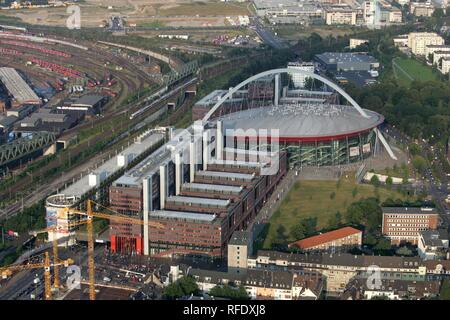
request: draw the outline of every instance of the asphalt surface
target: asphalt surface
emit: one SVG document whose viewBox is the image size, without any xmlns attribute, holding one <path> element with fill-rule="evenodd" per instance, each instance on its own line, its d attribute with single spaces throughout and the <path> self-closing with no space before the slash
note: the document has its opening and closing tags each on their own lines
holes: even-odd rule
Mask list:
<svg viewBox="0 0 450 320">
<path fill-rule="evenodd" d="M 275 49 L 283 49 L 287 48 L 287 45 L 270 30 L 264 26 L 264 25 L 260 18 L 254 17 L 252 18 L 251 19 L 251 27 L 255 30 L 258 35 L 263 41 L 266 44 Z"/>
</svg>

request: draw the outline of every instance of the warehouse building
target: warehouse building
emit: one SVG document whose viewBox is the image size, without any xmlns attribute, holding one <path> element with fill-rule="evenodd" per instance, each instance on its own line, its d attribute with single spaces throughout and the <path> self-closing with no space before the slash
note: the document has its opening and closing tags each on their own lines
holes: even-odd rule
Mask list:
<svg viewBox="0 0 450 320">
<path fill-rule="evenodd" d="M 42 108 L 37 112 L 33 113 L 19 122 L 14 131 L 23 132 L 44 131 L 53 132 L 59 134 L 68 129 L 72 128 L 77 124 L 78 120 L 74 115 L 67 114 L 59 112 L 58 113 L 51 109 L 47 108 Z"/>
<path fill-rule="evenodd" d="M 108 101 L 108 97 L 103 95 L 93 94 L 88 94 L 79 98 L 73 102 L 69 105 L 63 105 L 58 107 L 58 109 L 65 110 L 80 111 L 94 113 L 98 113 L 101 109 Z"/>
<path fill-rule="evenodd" d="M 357 53 L 326 52 L 322 54 L 317 54 L 314 59 L 319 64 L 322 69 L 327 70 L 331 72 L 338 71 L 367 71 L 374 70 L 378 69 L 380 65 L 378 61 L 373 57 L 365 54 Z"/>
<path fill-rule="evenodd" d="M 42 103 L 41 100 L 32 89 L 26 82 L 19 74 L 15 69 L 6 67 L 2 67 L 0 70 L 0 81 L 12 97 L 12 107 L 16 107 L 25 104 L 35 105 L 39 105 Z"/>
</svg>

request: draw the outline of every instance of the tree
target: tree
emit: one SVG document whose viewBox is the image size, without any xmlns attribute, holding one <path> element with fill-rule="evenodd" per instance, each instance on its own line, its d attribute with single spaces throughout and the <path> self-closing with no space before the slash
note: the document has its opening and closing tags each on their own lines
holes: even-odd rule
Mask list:
<svg viewBox="0 0 450 320">
<path fill-rule="evenodd" d="M 390 189 L 392 186 L 393 182 L 393 178 L 389 176 L 388 176 L 386 180 L 386 184 Z"/>
<path fill-rule="evenodd" d="M 173 299 L 193 294 L 195 295 L 199 293 L 199 289 L 197 284 L 194 278 L 190 276 L 184 276 L 175 282 L 167 286 L 164 291 L 164 296 L 170 299 Z"/>
<path fill-rule="evenodd" d="M 427 163 L 426 159 L 419 155 L 413 156 L 412 163 L 414 167 L 419 173 L 423 173 L 427 165 Z"/>
<path fill-rule="evenodd" d="M 377 230 L 381 224 L 382 218 L 382 213 L 381 208 L 376 198 L 369 198 L 357 201 L 351 204 L 348 208 L 346 214 L 346 221 L 350 223 L 357 224 L 361 224 L 367 227 L 368 231 L 372 232 Z"/>
<path fill-rule="evenodd" d="M 305 229 L 303 225 L 300 223 L 293 226 L 290 231 L 291 237 L 295 239 L 302 239 L 306 237 Z"/>
<path fill-rule="evenodd" d="M 439 298 L 441 300 L 450 300 L 450 280 L 448 279 L 444 279 L 442 283 Z"/>
<path fill-rule="evenodd" d="M 309 236 L 313 234 L 318 230 L 316 230 L 317 224 L 317 218 L 313 217 L 315 218 L 309 217 L 311 218 L 307 218 L 303 219 L 297 224 L 292 227 L 290 231 L 291 236 L 296 239 L 301 239 Z"/>
<path fill-rule="evenodd" d="M 376 187 L 378 187 L 380 185 L 380 181 L 377 175 L 375 174 L 371 177 L 370 182 L 370 183 Z"/>
<path fill-rule="evenodd" d="M 381 238 L 377 243 L 374 248 L 374 250 L 380 251 L 384 251 L 392 249 L 391 248 L 391 244 L 389 240 L 384 238 Z"/>
<path fill-rule="evenodd" d="M 211 289 L 209 293 L 211 296 L 229 298 L 235 300 L 246 300 L 250 299 L 245 288 L 243 286 L 237 287 L 232 286 L 227 284 L 223 285 L 218 285 Z"/>
<path fill-rule="evenodd" d="M 340 212 L 338 210 L 334 215 L 329 218 L 328 223 L 328 227 L 330 228 L 334 228 L 340 226 L 342 222 L 342 216 Z"/>
<path fill-rule="evenodd" d="M 372 246 L 376 245 L 377 241 L 376 237 L 373 234 L 369 233 L 365 236 L 364 240 L 364 244 L 367 245 Z"/>
<path fill-rule="evenodd" d="M 396 254 L 400 256 L 412 256 L 413 254 L 412 250 L 405 246 L 403 246 L 396 250 Z"/>
<path fill-rule="evenodd" d="M 355 186 L 352 191 L 352 197 L 355 198 L 358 192 L 358 188 Z"/>
</svg>

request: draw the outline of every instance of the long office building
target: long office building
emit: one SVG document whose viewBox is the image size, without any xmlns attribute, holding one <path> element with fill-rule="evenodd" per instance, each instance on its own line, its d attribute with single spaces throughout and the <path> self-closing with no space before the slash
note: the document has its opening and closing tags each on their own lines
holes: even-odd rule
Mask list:
<svg viewBox="0 0 450 320">
<path fill-rule="evenodd" d="M 188 130 L 186 137 L 190 140 L 186 148 L 174 153 L 176 142 L 168 143 L 152 154 L 112 183 L 109 192 L 110 207 L 117 212 L 142 218 L 146 223 L 144 227 L 111 222 L 110 238 L 112 252 L 132 252 L 145 255 L 196 254 L 215 256 L 225 256 L 227 245 L 234 231 L 244 229 L 256 216 L 268 197 L 287 170 L 286 152 L 281 152 L 279 158 L 279 168 L 273 176 L 260 173 L 267 164 L 262 162 L 232 161 L 231 163 L 220 161 L 220 157 L 209 157 L 205 142 L 201 139 L 196 140 Z M 220 120 L 213 130 L 218 141 L 224 139 Z M 213 146 L 212 154 L 225 153 L 226 149 L 219 149 L 216 142 Z M 147 226 L 148 221 L 158 223 L 165 227 L 159 228 Z M 196 162 L 194 158 L 199 151 L 200 161 Z"/>
</svg>

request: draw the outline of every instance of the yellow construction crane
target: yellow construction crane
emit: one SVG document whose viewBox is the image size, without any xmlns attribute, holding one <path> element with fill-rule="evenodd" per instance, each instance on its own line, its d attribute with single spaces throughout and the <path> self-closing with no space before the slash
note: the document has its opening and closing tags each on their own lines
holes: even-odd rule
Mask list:
<svg viewBox="0 0 450 320">
<path fill-rule="evenodd" d="M 132 224 L 144 225 L 159 228 L 164 228 L 164 225 L 160 223 L 152 222 L 145 223 L 143 220 L 120 214 L 115 212 L 114 215 L 101 212 L 94 212 L 92 209 L 92 204 L 95 202 L 91 200 L 87 200 L 86 212 L 73 209 L 69 208 L 66 209 L 67 214 L 75 214 L 79 215 L 86 216 L 88 244 L 88 262 L 89 284 L 89 300 L 95 300 L 95 273 L 94 250 L 94 243 L 93 220 L 94 217 L 98 218 L 107 219 L 111 221 L 115 221 L 127 223 Z M 107 209 L 114 212 L 113 210 L 106 208 Z M 103 206 L 99 204 L 97 205 Z"/>
<path fill-rule="evenodd" d="M 32 263 L 24 265 L 13 265 L 5 267 L 0 268 L 0 273 L 2 276 L 2 278 L 6 278 L 11 275 L 15 271 L 27 270 L 44 268 L 44 273 L 45 295 L 45 300 L 52 300 L 51 283 L 51 279 L 50 268 L 52 267 L 54 268 L 61 265 L 68 266 L 74 263 L 73 259 L 69 259 L 57 262 L 51 263 L 48 252 L 45 252 L 44 257 L 44 263 Z"/>
<path fill-rule="evenodd" d="M 56 234 L 58 230 L 58 226 L 56 225 L 40 230 L 30 231 L 29 234 L 35 236 L 39 234 L 46 233 L 53 233 L 52 242 L 53 253 L 54 273 L 54 281 L 53 286 L 56 290 L 60 288 L 59 275 L 59 269 L 57 263 L 59 263 L 58 250 L 58 240 L 56 236 Z M 64 223 L 63 226 L 69 227 L 73 227 L 86 224 L 88 220 L 81 220 L 79 221 L 67 223 L 68 224 Z"/>
</svg>

